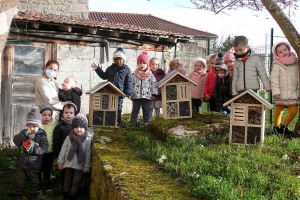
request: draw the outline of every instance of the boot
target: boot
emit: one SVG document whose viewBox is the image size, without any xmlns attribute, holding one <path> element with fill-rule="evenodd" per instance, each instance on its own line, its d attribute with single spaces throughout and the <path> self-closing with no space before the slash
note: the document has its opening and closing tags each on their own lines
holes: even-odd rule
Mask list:
<svg viewBox="0 0 300 200">
<path fill-rule="evenodd" d="M 34 193 L 30 193 L 30 200 L 38 200 L 38 193 L 36 192 Z"/>
<path fill-rule="evenodd" d="M 281 133 L 289 136 L 293 135 L 293 132 L 288 129 L 287 125 L 281 125 L 280 130 L 281 128 Z"/>
<path fill-rule="evenodd" d="M 276 135 L 283 134 L 280 132 L 280 128 L 278 127 L 273 127 L 272 132 L 275 136 Z"/>
<path fill-rule="evenodd" d="M 44 183 L 44 189 L 47 193 L 48 192 L 52 190 L 52 188 L 50 180 L 45 180 Z"/>
<path fill-rule="evenodd" d="M 14 200 L 23 200 L 23 194 L 22 193 L 16 194 L 18 193 L 15 193 L 14 198 Z"/>
</svg>

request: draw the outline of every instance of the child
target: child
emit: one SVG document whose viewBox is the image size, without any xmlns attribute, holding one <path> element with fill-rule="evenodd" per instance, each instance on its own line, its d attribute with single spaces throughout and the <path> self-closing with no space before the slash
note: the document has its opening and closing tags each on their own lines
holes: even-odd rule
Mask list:
<svg viewBox="0 0 300 200">
<path fill-rule="evenodd" d="M 74 119 L 77 109 L 76 105 L 72 103 L 67 103 L 63 108 L 63 117 L 61 122 L 54 128 L 53 133 L 53 150 L 55 158 L 57 158 L 61 150 L 61 148 L 66 138 L 69 134 L 72 129 L 72 120 Z M 61 188 L 63 191 L 64 179 L 64 170 L 62 170 L 61 173 Z"/>
<path fill-rule="evenodd" d="M 133 90 L 130 98 L 133 102 L 133 104 L 130 121 L 132 122 L 136 122 L 138 118 L 138 114 L 140 110 L 141 105 L 142 106 L 143 118 L 144 123 L 149 123 L 151 119 L 150 105 L 151 99 L 153 95 L 157 95 L 158 91 L 157 82 L 149 67 L 149 58 L 148 54 L 145 50 L 143 53 L 138 56 L 137 61 L 138 66 L 133 75 Z"/>
<path fill-rule="evenodd" d="M 253 52 L 248 45 L 248 39 L 244 36 L 236 36 L 233 42 L 233 46 L 235 51 L 234 55 L 236 59 L 234 65 L 234 70 L 232 82 L 232 95 L 234 96 L 241 93 L 246 90 L 249 89 L 256 91 L 260 89 L 259 77 L 267 92 L 270 90 L 270 84 L 269 79 L 260 57 Z"/>
<path fill-rule="evenodd" d="M 64 142 L 57 161 L 59 170 L 65 170 L 64 185 L 64 199 L 74 200 L 78 190 L 83 173 L 86 173 L 90 171 L 91 163 L 91 141 L 92 139 L 88 137 L 87 128 L 88 124 L 83 120 L 82 120 L 80 116 L 76 116 L 72 121 L 72 125 L 73 129 L 67 137 Z"/>
<path fill-rule="evenodd" d="M 15 199 L 23 199 L 23 194 L 26 183 L 27 178 L 30 178 L 31 181 L 30 186 L 30 199 L 34 200 L 38 198 L 38 188 L 39 184 L 38 175 L 40 168 L 41 170 L 43 154 L 47 151 L 48 147 L 48 143 L 45 131 L 40 129 L 42 120 L 42 115 L 41 115 L 37 106 L 33 106 L 30 111 L 27 115 L 26 121 L 26 125 L 27 129 L 22 130 L 19 134 L 15 135 L 13 139 L 14 144 L 22 149 L 20 153 L 16 162 L 17 173 L 16 182 L 16 186 Z"/>
<path fill-rule="evenodd" d="M 212 66 L 211 59 L 211 58 L 216 59 L 217 55 L 215 54 L 211 54 L 207 56 L 206 59 L 207 72 L 209 72 L 210 68 L 213 68 L 214 66 L 213 64 Z"/>
<path fill-rule="evenodd" d="M 76 115 L 80 112 L 81 106 L 81 100 L 80 96 L 82 95 L 82 92 L 80 88 L 76 87 L 77 82 L 76 81 L 73 77 L 69 76 L 71 77 L 67 77 L 62 84 L 62 89 L 59 89 L 59 91 L 58 96 L 60 101 L 64 102 L 68 101 L 74 103 L 77 107 L 77 112 L 74 114 Z M 62 113 L 61 116 L 62 118 Z"/>
<path fill-rule="evenodd" d="M 233 47 L 232 49 L 231 49 L 225 53 L 224 58 L 224 62 L 227 67 L 228 71 L 230 77 L 233 77 L 233 68 L 235 60 Z"/>
<path fill-rule="evenodd" d="M 194 69 L 194 70 L 189 76 L 189 78 L 196 82 L 198 85 L 196 86 L 192 85 L 191 93 L 192 101 L 192 109 L 197 112 L 201 112 L 201 104 L 202 106 L 201 98 L 203 98 L 203 89 L 206 77 L 206 62 L 204 59 L 200 58 L 196 58 L 192 60 L 192 65 Z"/>
<path fill-rule="evenodd" d="M 273 131 L 274 134 L 282 134 L 284 133 L 290 135 L 294 133 L 288 130 L 288 126 L 295 116 L 297 114 L 299 97 L 298 70 L 297 58 L 293 52 L 291 52 L 291 48 L 289 44 L 283 41 L 274 44 L 272 48 L 272 52 L 274 55 L 274 61 L 272 70 L 271 75 L 271 81 L 272 93 L 274 98 L 275 104 L 274 124 Z M 282 115 L 284 108 L 288 108 L 288 113 L 283 121 L 283 125 L 279 127 L 281 120 Z"/>
<path fill-rule="evenodd" d="M 155 115 L 156 117 L 160 117 L 160 108 L 162 108 L 161 90 L 162 89 L 158 88 L 158 93 L 157 95 L 153 95 L 151 98 L 150 108 L 151 112 L 151 119 L 153 114 L 153 109 L 155 109 Z M 163 71 L 160 67 L 159 69 L 159 59 L 157 58 L 151 58 L 150 61 L 150 65 L 151 71 L 156 79 L 157 82 L 164 78 L 165 74 L 164 69 Z"/>
<path fill-rule="evenodd" d="M 217 72 L 217 76 L 216 83 L 214 89 L 214 93 L 213 95 L 215 99 L 216 104 L 216 108 L 217 112 L 221 112 L 222 114 L 227 115 L 230 113 L 229 107 L 224 107 L 223 104 L 232 98 L 230 86 L 230 79 L 227 68 L 223 61 L 224 60 L 218 60 L 215 64 L 215 71 Z"/>
<path fill-rule="evenodd" d="M 41 103 L 43 104 L 39 105 L 41 116 L 42 114 L 42 123 L 41 127 L 46 133 L 47 138 L 48 142 L 48 146 L 49 146 L 47 151 L 43 156 L 41 169 L 39 173 L 39 182 L 40 190 L 43 186 L 46 192 L 53 190 L 52 189 L 50 181 L 50 172 L 54 161 L 53 144 L 53 131 L 56 125 L 56 123 L 52 120 L 52 116 L 53 112 L 51 107 L 49 104 Z"/>
<path fill-rule="evenodd" d="M 133 87 L 132 82 L 132 78 L 130 68 L 125 64 L 126 62 L 126 58 L 125 53 L 122 48 L 118 48 L 113 54 L 113 57 L 114 63 L 106 69 L 105 73 L 101 67 L 93 63 L 91 67 L 95 70 L 99 77 L 105 80 L 107 79 L 107 80 L 113 84 L 119 89 L 128 97 L 131 95 Z M 123 97 L 119 97 L 118 110 L 118 120 L 117 118 L 118 125 L 121 125 L 121 117 L 122 111 Z"/>
<path fill-rule="evenodd" d="M 168 74 L 174 70 L 176 70 L 184 75 L 186 74 L 184 70 L 183 69 L 183 62 L 179 59 L 175 58 L 171 60 L 169 64 L 169 68 L 170 68 L 167 74 Z"/>
<path fill-rule="evenodd" d="M 222 58 L 223 54 L 221 53 L 219 53 L 217 58 L 217 55 L 213 54 L 214 55 L 210 55 L 208 64 L 207 65 L 209 69 L 205 82 L 204 90 L 203 95 L 204 93 L 204 100 L 207 101 L 208 101 L 210 111 L 217 111 L 216 108 L 215 98 L 213 96 L 214 86 L 215 88 L 216 78 L 217 74 L 214 67 L 215 64 L 217 59 L 219 60 L 220 60 L 224 59 Z"/>
</svg>

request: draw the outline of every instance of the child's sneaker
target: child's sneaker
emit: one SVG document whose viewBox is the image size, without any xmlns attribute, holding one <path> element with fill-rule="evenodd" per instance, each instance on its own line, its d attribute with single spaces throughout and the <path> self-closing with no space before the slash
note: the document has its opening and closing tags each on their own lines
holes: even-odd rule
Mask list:
<svg viewBox="0 0 300 200">
<path fill-rule="evenodd" d="M 278 135 L 281 134 L 280 129 L 279 127 L 273 127 L 272 132 L 274 135 Z"/>
<path fill-rule="evenodd" d="M 281 125 L 280 130 L 281 128 L 281 133 L 289 136 L 294 134 L 293 133 L 293 132 L 289 130 L 287 126 L 285 125 Z"/>
<path fill-rule="evenodd" d="M 52 190 L 52 188 L 51 184 L 49 180 L 45 181 L 44 182 L 44 189 L 47 193 L 48 192 Z"/>
</svg>

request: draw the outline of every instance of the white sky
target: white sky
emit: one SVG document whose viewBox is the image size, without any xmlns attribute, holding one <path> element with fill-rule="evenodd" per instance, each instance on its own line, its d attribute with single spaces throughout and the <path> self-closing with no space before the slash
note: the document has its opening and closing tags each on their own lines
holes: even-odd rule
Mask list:
<svg viewBox="0 0 300 200">
<path fill-rule="evenodd" d="M 257 11 L 253 11 L 242 9 L 235 11 L 228 11 L 227 14 L 220 14 L 216 15 L 212 12 L 203 10 L 193 9 L 189 9 L 194 7 L 190 0 L 110 0 L 89 0 L 89 11 L 110 12 L 137 13 L 142 14 L 150 14 L 157 17 L 174 22 L 175 23 L 200 30 L 209 32 L 217 35 L 220 37 L 224 37 L 238 35 L 245 35 L 249 40 L 250 46 L 266 45 L 266 36 L 267 38 L 267 43 L 270 43 L 271 28 L 274 28 L 274 36 L 280 36 L 278 37 L 274 37 L 274 43 L 284 39 L 284 35 L 275 21 L 267 12 Z M 300 19 L 293 15 L 291 18 L 293 24 L 299 31 L 300 25 Z"/>
</svg>

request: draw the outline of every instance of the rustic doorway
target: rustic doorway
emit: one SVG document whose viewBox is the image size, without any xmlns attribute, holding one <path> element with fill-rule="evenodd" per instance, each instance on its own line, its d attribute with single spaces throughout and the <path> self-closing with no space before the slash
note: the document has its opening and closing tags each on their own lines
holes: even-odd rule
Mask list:
<svg viewBox="0 0 300 200">
<path fill-rule="evenodd" d="M 4 111 L 3 119 L 2 123 L 3 131 L 0 135 L 1 142 L 5 139 L 12 143 L 13 136 L 26 127 L 26 121 L 27 113 L 29 112 L 35 101 L 34 86 L 32 81 L 34 77 L 39 76 L 42 74 L 45 61 L 50 58 L 50 44 L 40 43 L 32 43 L 28 45 L 16 44 L 5 45 L 6 46 L 2 54 L 3 71 L 2 72 L 1 86 L 2 94 L 1 98 L 2 106 L 1 110 Z"/>
</svg>

